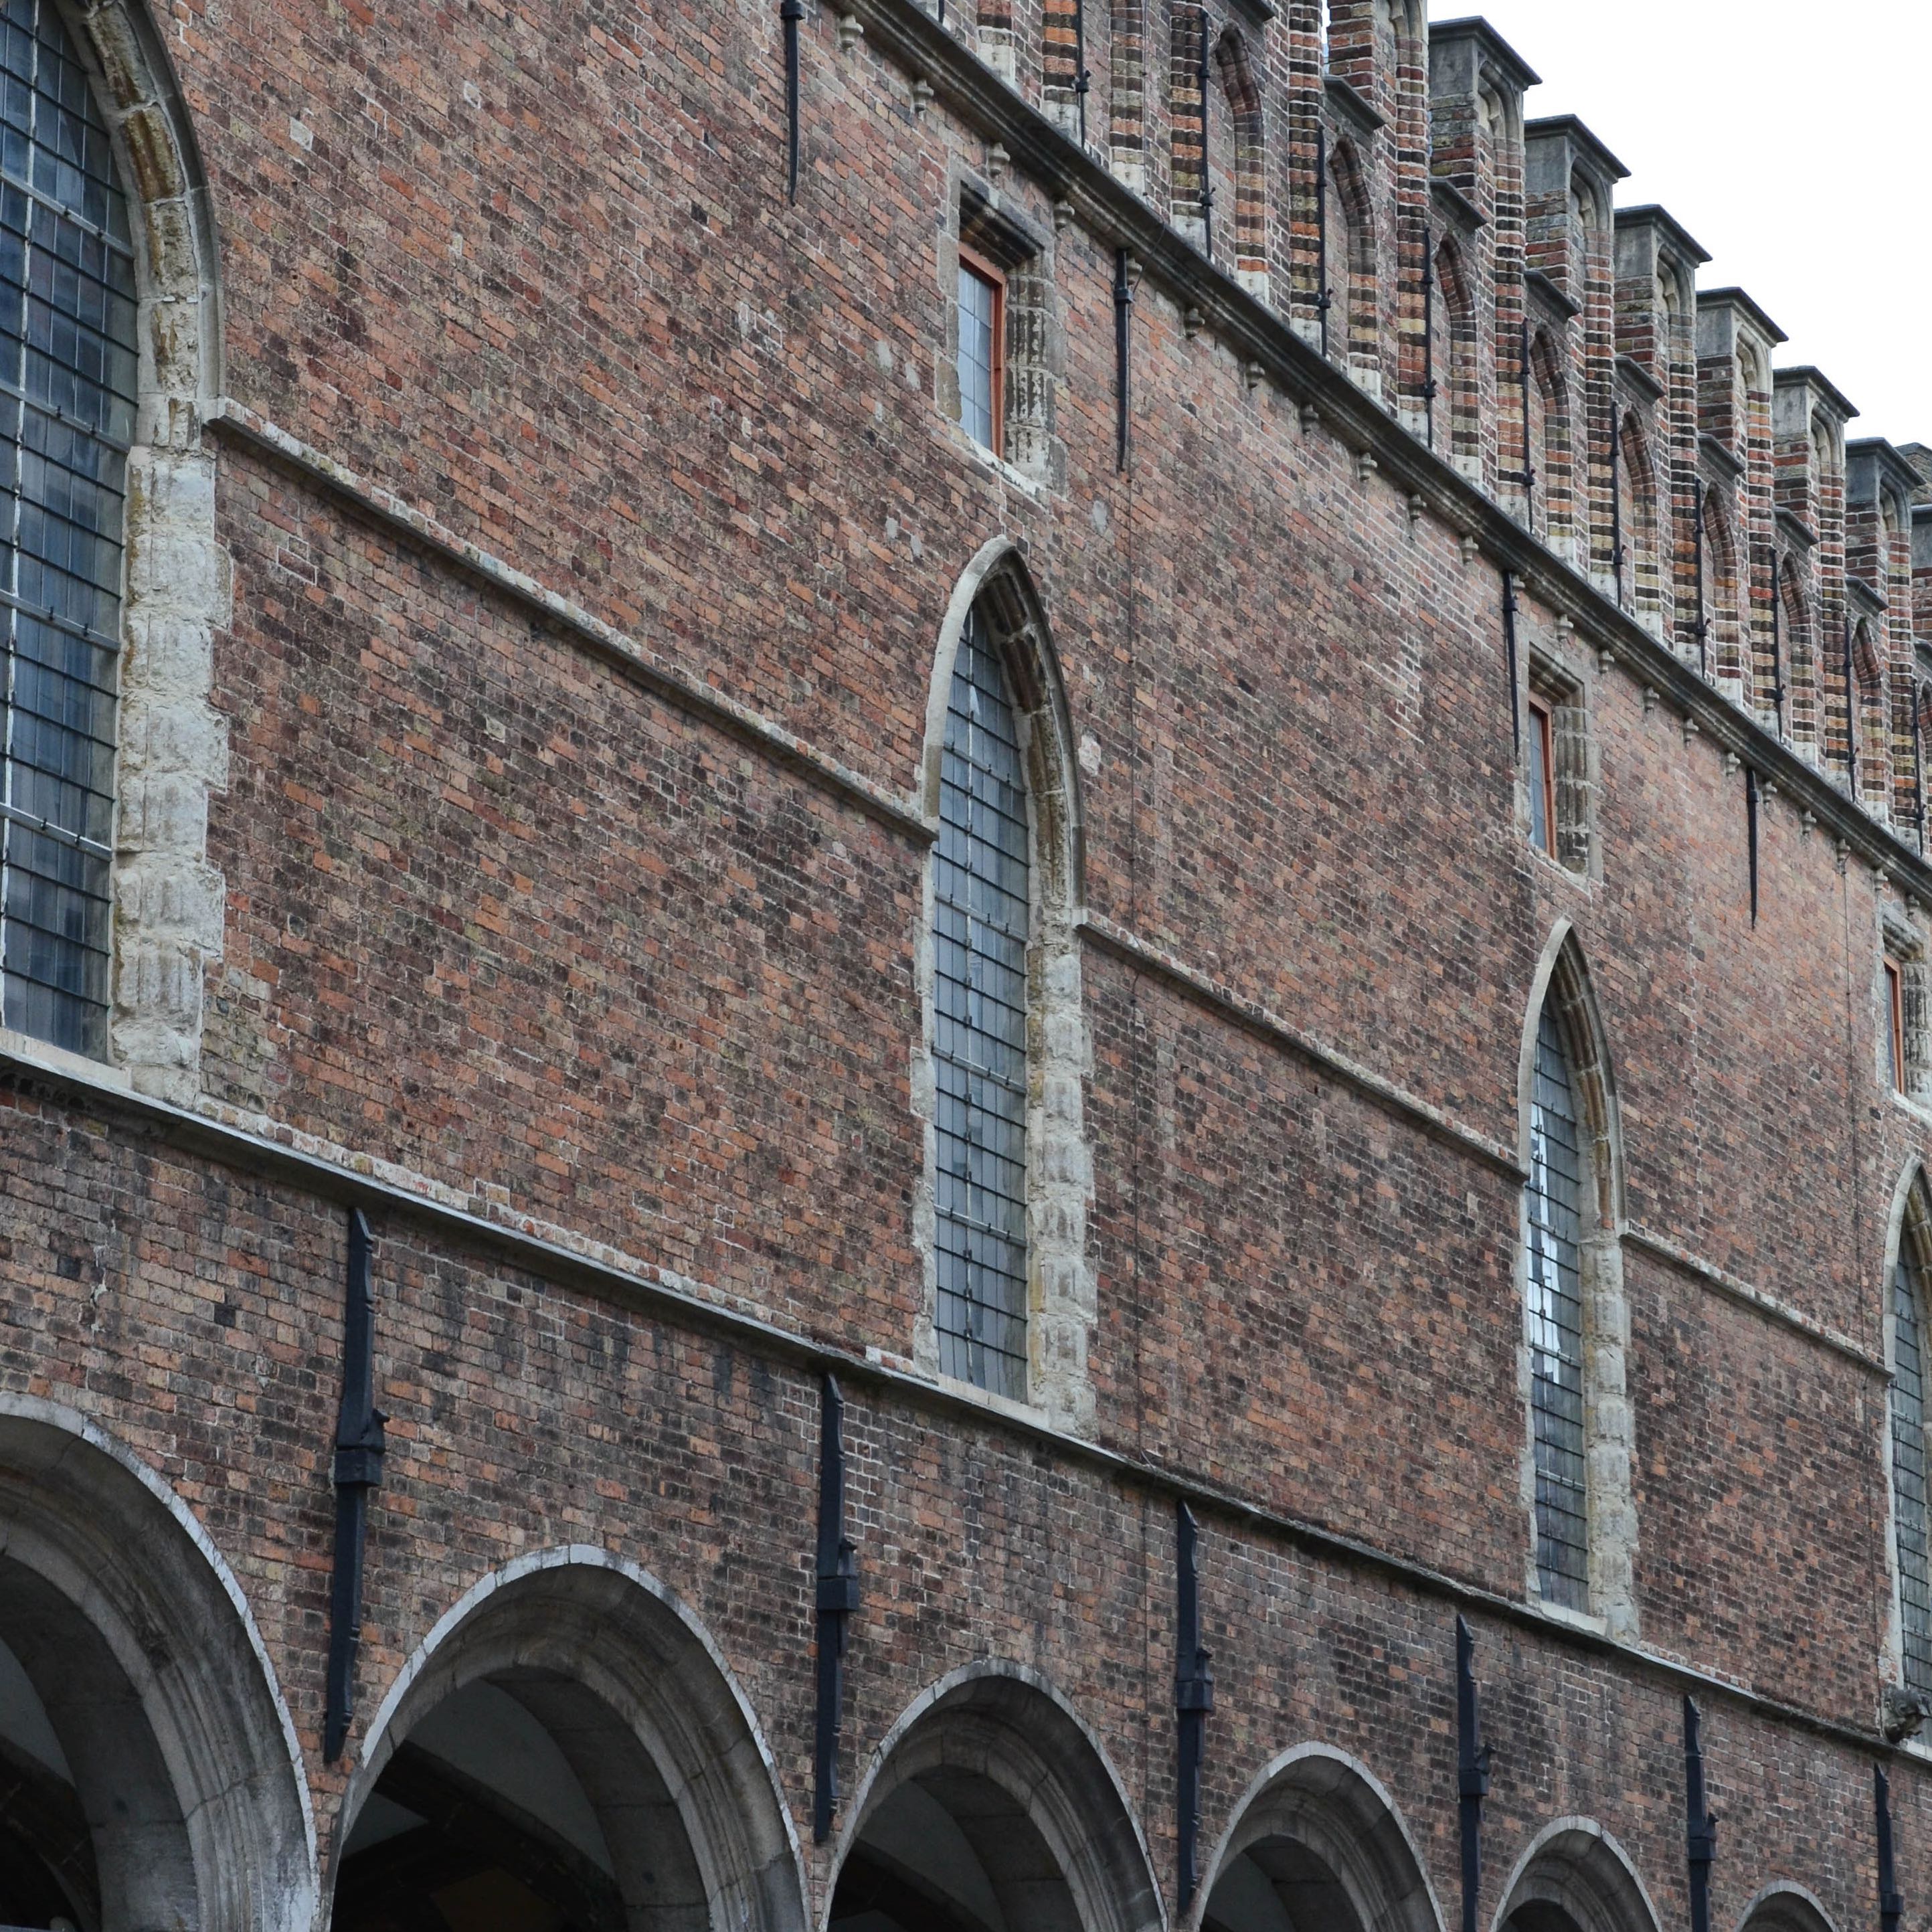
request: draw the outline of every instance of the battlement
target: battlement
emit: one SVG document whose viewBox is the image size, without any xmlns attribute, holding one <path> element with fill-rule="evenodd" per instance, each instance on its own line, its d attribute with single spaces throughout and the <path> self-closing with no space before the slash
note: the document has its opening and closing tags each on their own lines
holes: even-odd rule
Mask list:
<svg viewBox="0 0 1932 1932">
<path fill-rule="evenodd" d="M 1604 139 L 1572 115 L 1526 118 L 1524 100 L 1540 76 L 1483 18 L 1427 23 L 1422 0 L 1174 0 L 1165 8 L 1044 0 L 1036 11 L 1008 0 L 928 1 L 932 15 L 1206 258 L 1270 309 L 1390 416 L 1876 820 L 1918 844 L 1922 656 L 1932 664 L 1932 462 L 1924 447 L 1845 438 L 1856 409 L 1817 368 L 1773 367 L 1786 334 L 1744 290 L 1698 288 L 1709 254 L 1663 206 L 1616 207 L 1625 169 Z"/>
</svg>

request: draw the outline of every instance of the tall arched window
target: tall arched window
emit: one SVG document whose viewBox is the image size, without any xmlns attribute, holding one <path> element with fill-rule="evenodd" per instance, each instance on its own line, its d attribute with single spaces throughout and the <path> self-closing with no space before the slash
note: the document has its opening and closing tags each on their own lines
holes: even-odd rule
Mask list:
<svg viewBox="0 0 1932 1932">
<path fill-rule="evenodd" d="M 0 942 L 5 1026 L 77 1052 L 104 1055 L 110 993 L 114 747 L 126 465 L 135 419 L 138 365 L 135 273 L 127 212 L 104 118 L 50 0 L 11 0 L 0 21 L 0 65 L 6 76 L 0 140 L 0 413 L 8 495 L 0 502 L 7 646 L 0 830 Z"/>
<path fill-rule="evenodd" d="M 1909 1217 L 1901 1232 L 1892 1285 L 1894 1329 L 1892 1426 L 1894 1528 L 1899 1598 L 1904 1684 L 1910 1690 L 1932 1693 L 1932 1558 L 1928 1557 L 1928 1463 L 1925 1422 L 1924 1277 Z"/>
<path fill-rule="evenodd" d="M 1546 1004 L 1540 1022 L 1535 1048 L 1531 1112 L 1526 1266 L 1535 1486 L 1536 1568 L 1540 1593 L 1548 1600 L 1580 1612 L 1589 1609 L 1589 1520 L 1584 1386 L 1584 1317 L 1582 1284 L 1582 1136 L 1569 1060 L 1556 1018 Z"/>
<path fill-rule="evenodd" d="M 945 728 L 934 876 L 934 1058 L 937 1090 L 938 1334 L 942 1372 L 1017 1400 L 1027 1395 L 1028 1010 L 1027 956 L 1031 910 L 1029 799 L 1016 710 L 1007 676 L 977 608 L 969 618 L 955 659 Z"/>
</svg>

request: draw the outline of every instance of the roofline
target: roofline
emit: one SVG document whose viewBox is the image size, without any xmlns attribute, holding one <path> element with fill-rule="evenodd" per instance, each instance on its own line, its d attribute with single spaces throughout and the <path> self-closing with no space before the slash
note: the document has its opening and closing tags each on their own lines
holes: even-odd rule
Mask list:
<svg viewBox="0 0 1932 1932">
<path fill-rule="evenodd" d="M 1898 486 L 1909 505 L 1918 492 L 1925 488 L 1927 480 L 1887 437 L 1871 437 L 1848 442 L 1846 447 L 1846 466 L 1856 459 L 1868 456 L 1874 458 L 1881 470 L 1890 472 L 1890 480 Z"/>
<path fill-rule="evenodd" d="M 1708 262 L 1713 258 L 1661 205 L 1652 203 L 1615 210 L 1614 220 L 1616 226 L 1646 225 L 1657 227 L 1665 232 L 1679 250 L 1698 266 Z"/>
<path fill-rule="evenodd" d="M 1734 286 L 1698 292 L 1698 304 L 1700 311 L 1706 307 L 1730 306 L 1742 310 L 1774 346 L 1787 342 L 1788 336 L 1743 289 Z"/>
<path fill-rule="evenodd" d="M 1577 116 L 1566 115 L 1540 118 L 1526 123 L 1525 140 L 1541 136 L 1565 136 L 1581 148 L 1616 182 L 1628 178 L 1630 171 Z"/>
<path fill-rule="evenodd" d="M 1519 88 L 1524 91 L 1541 84 L 1541 78 L 1483 16 L 1470 16 L 1438 22 L 1429 22 L 1427 30 L 1431 46 L 1438 39 L 1474 38 L 1508 71 Z"/>
<path fill-rule="evenodd" d="M 1774 385 L 1802 382 L 1820 393 L 1845 422 L 1860 416 L 1861 412 L 1814 365 L 1802 365 L 1774 370 Z"/>
</svg>

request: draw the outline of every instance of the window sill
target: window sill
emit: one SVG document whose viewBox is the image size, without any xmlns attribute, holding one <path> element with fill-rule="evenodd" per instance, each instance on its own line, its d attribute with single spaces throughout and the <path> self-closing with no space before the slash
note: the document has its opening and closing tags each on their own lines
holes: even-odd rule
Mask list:
<svg viewBox="0 0 1932 1932">
<path fill-rule="evenodd" d="M 1004 1396 L 938 1372 L 930 1378 L 935 1386 L 950 1396 L 973 1404 L 1008 1418 L 1036 1427 L 1053 1426 L 1046 1411 L 1031 1404 Z"/>
<path fill-rule="evenodd" d="M 1602 1637 L 1608 1636 L 1607 1620 L 1597 1614 L 1575 1611 L 1532 1593 L 1527 1599 L 1527 1606 L 1532 1612 L 1565 1628 Z"/>
<path fill-rule="evenodd" d="M 39 1065 L 50 1072 L 127 1092 L 133 1091 L 131 1076 L 125 1070 L 9 1029 L 0 1028 L 0 1052 L 12 1059 Z"/>
<path fill-rule="evenodd" d="M 1008 485 L 1019 490 L 1033 501 L 1044 502 L 1048 494 L 1044 485 L 1022 472 L 978 442 L 956 423 L 948 422 L 946 427 L 954 446 Z"/>
<path fill-rule="evenodd" d="M 1589 872 L 1574 868 L 1538 846 L 1525 835 L 1522 843 L 1537 866 L 1574 888 L 1587 892 L 1598 882 Z"/>
</svg>

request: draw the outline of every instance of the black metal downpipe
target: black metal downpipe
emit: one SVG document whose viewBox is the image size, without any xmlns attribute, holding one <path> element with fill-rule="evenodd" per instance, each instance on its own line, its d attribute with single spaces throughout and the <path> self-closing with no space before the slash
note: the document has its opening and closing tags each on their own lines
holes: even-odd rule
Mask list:
<svg viewBox="0 0 1932 1932">
<path fill-rule="evenodd" d="M 1875 1820 L 1878 1862 L 1878 1888 L 1882 1932 L 1897 1932 L 1904 1913 L 1904 1899 L 1897 1888 L 1888 1779 L 1882 1767 L 1875 1766 Z"/>
<path fill-rule="evenodd" d="M 829 1835 L 838 1797 L 837 1762 L 842 1702 L 843 1667 L 849 1618 L 859 1607 L 860 1595 L 854 1544 L 844 1531 L 845 1474 L 842 1428 L 844 1402 L 835 1377 L 827 1372 L 822 1381 L 820 1460 L 816 1571 L 817 1697 L 814 1741 L 814 1841 L 823 1844 Z"/>
<path fill-rule="evenodd" d="M 1704 488 L 1701 478 L 1697 479 L 1694 495 L 1694 526 L 1696 608 L 1692 632 L 1698 649 L 1700 674 L 1708 679 L 1709 672 L 1708 641 L 1709 628 L 1706 608 L 1706 524 Z"/>
<path fill-rule="evenodd" d="M 1783 682 L 1783 645 L 1781 622 L 1781 568 L 1780 556 L 1774 547 L 1771 553 L 1772 633 L 1772 700 L 1778 730 L 1780 737 L 1785 732 L 1785 690 Z"/>
<path fill-rule="evenodd" d="M 1613 399 L 1610 452 L 1610 504 L 1611 516 L 1613 601 L 1619 608 L 1624 608 L 1623 574 L 1625 554 L 1621 513 L 1621 480 L 1620 425 L 1616 416 Z"/>
<path fill-rule="evenodd" d="M 1686 1843 L 1690 1909 L 1690 1932 L 1709 1932 L 1709 1876 L 1715 1852 L 1715 1819 L 1708 1811 L 1706 1803 L 1700 1714 L 1695 1702 L 1688 1696 L 1684 1700 L 1684 1730 L 1686 1780 Z"/>
<path fill-rule="evenodd" d="M 1087 63 L 1084 25 L 1084 0 L 1075 0 L 1074 13 L 1075 46 L 1075 78 L 1073 87 L 1077 106 L 1079 142 L 1084 153 L 1088 142 L 1088 98 L 1092 82 Z"/>
<path fill-rule="evenodd" d="M 349 1218 L 341 1393 L 332 1473 L 336 1503 L 336 1528 L 331 1585 L 329 1642 L 326 1684 L 324 1761 L 333 1764 L 340 1755 L 352 1719 L 356 1660 L 359 1642 L 369 1492 L 380 1484 L 386 1417 L 374 1406 L 374 1309 L 371 1282 L 371 1238 L 362 1211 L 352 1210 Z"/>
<path fill-rule="evenodd" d="M 1490 1786 L 1491 1748 L 1480 1741 L 1478 1694 L 1473 1670 L 1473 1636 L 1465 1618 L 1459 1614 L 1456 1623 L 1457 1695 L 1458 1778 L 1460 1803 L 1462 1888 L 1461 1932 L 1477 1932 L 1480 1877 L 1480 1838 L 1484 1802 Z"/>
<path fill-rule="evenodd" d="M 1177 1504 L 1177 1661 L 1175 1696 L 1178 1736 L 1177 1807 L 1179 1903 L 1181 1912 L 1186 1912 L 1198 1886 L 1198 1850 L 1206 1715 L 1214 1706 L 1210 1652 L 1200 1642 L 1198 1525 L 1184 1500 Z"/>
<path fill-rule="evenodd" d="M 1199 34 L 1197 78 L 1199 94 L 1200 135 L 1200 207 L 1202 226 L 1204 254 L 1210 265 L 1214 262 L 1213 226 L 1214 196 L 1210 158 L 1210 42 L 1211 24 L 1204 0 L 1197 8 Z"/>
<path fill-rule="evenodd" d="M 800 26 L 804 16 L 803 0 L 782 0 L 780 11 L 784 40 L 786 106 L 788 126 L 788 202 L 796 204 L 800 171 Z"/>
<path fill-rule="evenodd" d="M 1125 248 L 1116 250 L 1116 272 L 1113 291 L 1115 327 L 1117 427 L 1117 470 L 1126 471 L 1130 452 L 1131 314 L 1134 296 L 1132 258 Z"/>
<path fill-rule="evenodd" d="M 1525 494 L 1526 527 L 1533 527 L 1534 494 L 1537 477 L 1532 457 L 1532 418 L 1531 387 L 1533 380 L 1531 339 L 1526 317 L 1520 324 L 1520 360 L 1521 389 L 1522 482 Z"/>
<path fill-rule="evenodd" d="M 1848 610 L 1844 620 L 1843 664 L 1845 684 L 1847 774 L 1853 799 L 1860 796 L 1857 719 L 1858 698 L 1855 661 L 1855 644 L 1852 620 Z"/>
<path fill-rule="evenodd" d="M 1746 766 L 1745 775 L 1750 921 L 1754 929 L 1757 925 L 1760 901 L 1760 796 L 1757 776 L 1754 767 Z"/>
<path fill-rule="evenodd" d="M 1520 762 L 1522 752 L 1516 620 L 1518 608 L 1514 572 L 1506 569 L 1502 573 L 1502 615 L 1507 668 L 1510 690 L 1513 741 L 1516 757 Z"/>
<path fill-rule="evenodd" d="M 1434 405 L 1438 388 L 1434 372 L 1433 326 L 1436 281 L 1432 230 L 1426 217 L 1422 224 L 1423 270 L 1421 285 L 1424 309 L 1424 376 L 1422 393 L 1425 405 L 1426 441 L 1432 450 L 1434 444 L 1435 414 Z"/>
<path fill-rule="evenodd" d="M 1327 196 L 1328 176 L 1328 152 L 1325 123 L 1318 121 L 1316 178 L 1317 265 L 1316 306 L 1319 323 L 1321 351 L 1325 359 L 1330 354 L 1329 314 L 1332 301 L 1328 285 Z"/>
</svg>

